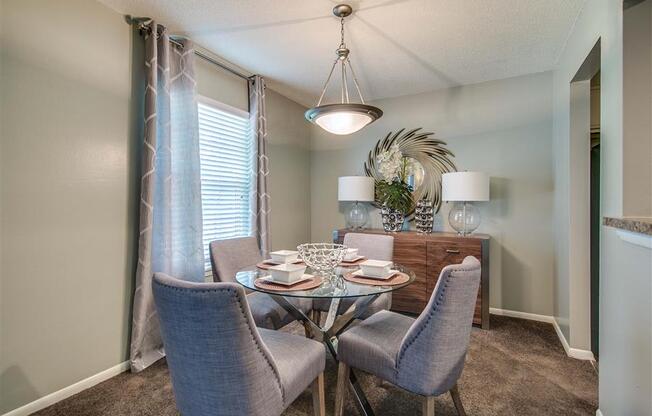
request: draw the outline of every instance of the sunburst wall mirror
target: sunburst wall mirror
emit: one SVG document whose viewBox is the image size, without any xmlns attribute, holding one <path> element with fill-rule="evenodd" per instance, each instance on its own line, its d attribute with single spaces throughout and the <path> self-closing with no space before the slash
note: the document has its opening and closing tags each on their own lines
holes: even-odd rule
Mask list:
<svg viewBox="0 0 652 416">
<path fill-rule="evenodd" d="M 386 137 L 378 141 L 374 148 L 369 152 L 367 160 L 364 165 L 364 170 L 366 175 L 373 178 L 376 182 L 384 180 L 384 176 L 379 172 L 378 157 L 381 153 L 389 151 L 396 144 L 405 158 L 409 159 L 413 167 L 409 182 L 413 189 L 412 196 L 414 201 L 426 199 L 432 202 L 435 213 L 439 212 L 441 206 L 442 188 L 442 173 L 458 171 L 453 161 L 454 155 L 447 147 L 447 143 L 434 137 L 434 132 L 423 132 L 420 127 L 407 131 L 401 129 L 395 133 L 389 132 Z M 414 219 L 414 207 L 407 215 L 409 220 Z"/>
</svg>

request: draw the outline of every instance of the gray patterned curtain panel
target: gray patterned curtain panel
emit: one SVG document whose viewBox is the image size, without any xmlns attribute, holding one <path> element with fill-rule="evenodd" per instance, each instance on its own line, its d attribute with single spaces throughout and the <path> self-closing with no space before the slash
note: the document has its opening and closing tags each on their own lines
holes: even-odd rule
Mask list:
<svg viewBox="0 0 652 416">
<path fill-rule="evenodd" d="M 145 40 L 146 44 L 145 66 L 147 83 L 145 95 L 144 136 L 141 187 L 138 260 L 133 308 L 133 319 L 130 356 L 131 369 L 135 372 L 140 371 L 164 356 L 164 352 L 151 287 L 153 272 L 162 272 L 185 280 L 203 281 L 202 217 L 196 84 L 194 76 L 194 54 L 192 42 L 186 40 L 181 41 L 183 48 L 170 43 L 165 28 L 152 22 Z"/>
<path fill-rule="evenodd" d="M 253 233 L 257 238 L 263 257 L 267 259 L 270 248 L 270 199 L 267 186 L 267 178 L 269 174 L 267 150 L 267 135 L 265 93 L 265 80 L 260 76 L 255 74 L 250 89 L 250 125 L 253 136 L 254 155 L 256 159 L 252 171 L 253 178 L 256 185 L 252 191 L 251 201 L 252 227 Z"/>
</svg>

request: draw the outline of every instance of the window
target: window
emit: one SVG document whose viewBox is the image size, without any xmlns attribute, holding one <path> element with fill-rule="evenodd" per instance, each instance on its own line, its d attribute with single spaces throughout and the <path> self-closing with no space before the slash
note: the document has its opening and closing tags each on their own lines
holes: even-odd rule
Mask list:
<svg viewBox="0 0 652 416">
<path fill-rule="evenodd" d="M 199 136 L 203 225 L 203 235 L 205 266 L 208 274 L 211 269 L 209 250 L 209 243 L 215 240 L 251 236 L 250 205 L 250 197 L 253 184 L 251 172 L 253 165 L 253 152 L 252 139 L 249 129 L 249 113 L 201 96 L 198 103 Z"/>
</svg>

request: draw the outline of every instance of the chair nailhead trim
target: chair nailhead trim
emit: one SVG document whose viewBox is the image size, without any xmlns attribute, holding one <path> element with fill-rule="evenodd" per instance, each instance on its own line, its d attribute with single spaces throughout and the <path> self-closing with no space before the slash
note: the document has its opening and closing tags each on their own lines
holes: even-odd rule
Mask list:
<svg viewBox="0 0 652 416">
<path fill-rule="evenodd" d="M 447 274 L 443 283 L 444 285 L 437 301 L 435 301 L 435 307 L 431 309 L 428 313 L 427 318 L 425 322 L 421 327 L 418 332 L 401 350 L 398 358 L 396 362 L 395 372 L 397 373 L 399 371 L 400 363 L 409 347 L 417 340 L 429 323 L 441 305 L 441 301 L 443 300 L 443 295 L 452 277 L 454 273 L 463 272 L 469 272 L 477 270 L 480 267 L 473 267 L 469 269 L 463 268 L 449 270 L 451 271 Z"/>
<path fill-rule="evenodd" d="M 247 321 L 247 314 L 238 295 L 237 291 L 231 288 L 211 289 L 193 289 L 174 287 L 154 280 L 155 284 L 181 292 L 200 293 L 229 292 L 237 301 L 245 321 Z M 274 366 L 270 361 L 268 356 L 264 352 L 261 345 L 260 345 L 253 332 L 250 325 L 247 325 L 251 337 L 256 347 L 267 363 L 274 374 L 281 393 L 283 403 L 285 406 L 285 392 L 280 380 L 280 377 Z"/>
</svg>

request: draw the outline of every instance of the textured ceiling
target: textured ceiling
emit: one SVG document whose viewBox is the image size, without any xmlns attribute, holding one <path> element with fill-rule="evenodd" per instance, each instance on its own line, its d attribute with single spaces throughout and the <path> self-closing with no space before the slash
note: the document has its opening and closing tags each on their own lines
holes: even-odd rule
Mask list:
<svg viewBox="0 0 652 416">
<path fill-rule="evenodd" d="M 352 61 L 367 100 L 419 93 L 452 86 L 469 84 L 549 70 L 553 68 L 575 20 L 586 0 L 361 0 L 350 2 L 356 10 L 353 16 L 347 19 L 346 38 Z M 272 88 L 309 107 L 316 101 L 339 44 L 339 20 L 330 13 L 337 1 L 323 0 L 100 0 L 122 14 L 151 17 L 164 24 L 174 33 L 189 36 L 198 44 L 242 68 L 265 76 Z M 332 88 L 328 96 L 336 97 L 336 88 Z"/>
</svg>

